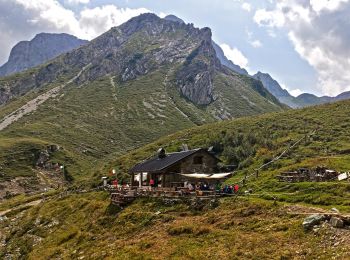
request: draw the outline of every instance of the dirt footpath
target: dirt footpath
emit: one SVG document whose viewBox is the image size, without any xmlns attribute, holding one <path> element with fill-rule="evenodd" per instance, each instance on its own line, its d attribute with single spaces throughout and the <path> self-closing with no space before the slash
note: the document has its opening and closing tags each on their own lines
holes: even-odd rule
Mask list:
<svg viewBox="0 0 350 260">
<path fill-rule="evenodd" d="M 21 205 L 4 211 L 0 211 L 0 217 L 3 216 L 8 213 L 14 210 L 16 210 L 27 207 L 35 206 L 41 203 L 42 201 L 42 199 L 40 199 L 38 200 L 32 201 Z"/>
<path fill-rule="evenodd" d="M 31 100 L 21 107 L 10 114 L 4 117 L 0 123 L 0 131 L 1 131 L 7 127 L 21 118 L 25 115 L 30 113 L 36 111 L 39 105 L 40 105 L 49 99 L 52 98 L 56 97 L 62 89 L 71 83 L 79 77 L 86 68 L 90 66 L 90 64 L 86 66 L 79 72 L 79 73 L 70 80 L 64 84 L 51 89 L 35 98 Z"/>
</svg>

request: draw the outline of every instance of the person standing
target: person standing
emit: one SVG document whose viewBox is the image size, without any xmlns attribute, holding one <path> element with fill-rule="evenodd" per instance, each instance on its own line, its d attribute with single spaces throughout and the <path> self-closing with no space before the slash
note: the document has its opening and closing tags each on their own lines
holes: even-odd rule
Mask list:
<svg viewBox="0 0 350 260">
<path fill-rule="evenodd" d="M 239 186 L 240 185 L 236 184 L 234 186 L 234 193 L 237 193 L 239 190 Z"/>
</svg>

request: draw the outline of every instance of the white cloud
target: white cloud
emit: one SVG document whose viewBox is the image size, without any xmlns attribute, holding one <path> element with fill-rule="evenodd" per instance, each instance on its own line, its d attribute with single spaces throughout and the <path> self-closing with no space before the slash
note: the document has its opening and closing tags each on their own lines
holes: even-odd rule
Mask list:
<svg viewBox="0 0 350 260">
<path fill-rule="evenodd" d="M 78 34 L 88 39 L 92 39 L 102 33 L 114 26 L 117 26 L 125 22 L 131 18 L 140 14 L 143 13 L 149 12 L 149 10 L 142 8 L 137 9 L 121 8 L 121 9 L 113 5 L 106 5 L 104 6 L 98 7 L 91 9 L 87 9 L 87 8 L 80 12 L 80 18 L 78 22 L 79 26 L 79 30 Z"/>
<path fill-rule="evenodd" d="M 0 50 L 0 63 L 3 63 L 7 58 L 11 48 L 19 41 L 31 39 L 35 34 L 43 32 L 63 32 L 72 34 L 83 39 L 92 39 L 114 26 L 118 26 L 133 17 L 150 11 L 144 8 L 130 9 L 132 8 L 120 8 L 114 5 L 104 5 L 90 9 L 86 7 L 80 12 L 76 13 L 65 7 L 57 0 L 16 0 L 10 1 L 4 0 L 0 0 L 0 29 L 1 33 Z M 73 2 L 87 3 L 89 0 L 70 0 Z"/>
<path fill-rule="evenodd" d="M 274 11 L 268 11 L 265 9 L 260 9 L 256 11 L 254 17 L 254 21 L 260 26 L 278 27 L 282 27 L 284 25 L 285 21 L 285 19 L 283 15 L 278 11 L 272 10 Z"/>
<path fill-rule="evenodd" d="M 272 29 L 268 29 L 270 30 L 267 30 L 268 35 L 273 38 L 276 38 L 277 36 L 276 32 Z"/>
<path fill-rule="evenodd" d="M 319 13 L 322 11 L 326 11 L 326 10 L 330 11 L 334 11 L 338 9 L 342 3 L 345 3 L 349 1 L 347 0 L 310 0 L 310 4 L 313 10 Z"/>
<path fill-rule="evenodd" d="M 59 30 L 65 30 L 65 32 L 71 33 L 81 38 L 91 39 L 111 28 L 111 27 L 120 25 L 130 19 L 130 18 L 149 11 L 144 8 L 133 9 L 127 8 L 119 8 L 114 5 L 104 5 L 100 7 L 96 7 L 91 9 L 85 8 L 77 15 L 72 11 L 63 7 L 57 0 L 34 0 L 30 1 L 24 0 L 15 0 L 16 3 L 26 9 L 26 12 L 31 12 L 35 19 L 34 21 L 28 21 L 31 23 L 40 24 L 48 24 L 52 27 Z M 82 2 L 86 0 L 78 0 Z"/>
<path fill-rule="evenodd" d="M 252 8 L 251 4 L 250 4 L 246 2 L 244 2 L 244 4 L 243 2 L 241 6 L 242 8 L 242 9 L 248 12 L 251 12 Z"/>
<path fill-rule="evenodd" d="M 243 53 L 236 48 L 231 48 L 229 45 L 225 44 L 221 44 L 220 46 L 224 52 L 225 56 L 235 64 L 238 65 L 243 68 L 247 68 L 248 66 L 248 60 L 243 54 Z"/>
<path fill-rule="evenodd" d="M 249 31 L 246 27 L 246 32 L 248 40 L 248 42 L 251 46 L 255 48 L 259 48 L 263 46 L 263 45 L 260 40 L 256 39 L 254 39 L 253 34 L 253 32 Z"/>
<path fill-rule="evenodd" d="M 302 90 L 298 89 L 291 89 L 293 90 L 289 90 L 289 92 L 292 96 L 296 97 L 304 93 Z"/>
<path fill-rule="evenodd" d="M 90 0 L 64 0 L 69 4 L 77 5 L 80 4 L 86 4 L 90 3 Z"/>
<path fill-rule="evenodd" d="M 164 18 L 169 14 L 163 13 L 165 12 L 160 12 L 159 15 L 160 18 Z"/>
<path fill-rule="evenodd" d="M 315 69 L 318 79 L 318 89 L 322 94 L 334 96 L 344 91 L 350 90 L 350 31 L 349 33 L 350 21 L 348 18 L 350 15 L 350 4 L 349 0 L 312 0 L 308 1 L 302 0 L 282 0 L 278 2 L 273 10 L 258 9 L 254 16 L 254 20 L 258 25 L 267 27 L 269 30 L 275 28 L 285 28 L 288 32 L 288 36 L 294 47 L 295 51 Z"/>
<path fill-rule="evenodd" d="M 262 43 L 258 40 L 253 40 L 255 41 L 251 41 L 250 43 L 254 48 L 258 48 L 262 47 Z"/>
<path fill-rule="evenodd" d="M 298 89 L 293 89 L 286 86 L 286 85 L 279 81 L 280 86 L 284 89 L 288 91 L 292 96 L 296 97 L 304 93 L 303 91 L 297 88 Z"/>
</svg>

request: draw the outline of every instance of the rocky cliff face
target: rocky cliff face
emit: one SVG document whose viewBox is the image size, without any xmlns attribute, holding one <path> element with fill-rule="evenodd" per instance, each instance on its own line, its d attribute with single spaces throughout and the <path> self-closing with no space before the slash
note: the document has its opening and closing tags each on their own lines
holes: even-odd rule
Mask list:
<svg viewBox="0 0 350 260">
<path fill-rule="evenodd" d="M 121 82 L 127 82 L 161 69 L 168 70 L 167 78 L 173 87 L 177 89 L 183 97 L 196 105 L 208 105 L 215 101 L 216 97 L 214 80 L 216 75 L 221 74 L 231 75 L 232 71 L 222 65 L 218 57 L 218 50 L 213 43 L 211 30 L 207 28 L 200 29 L 173 18 L 162 19 L 153 14 L 142 14 L 117 27 L 113 28 L 82 47 L 63 54 L 50 62 L 22 77 L 13 77 L 0 82 L 0 105 L 6 103 L 14 97 L 25 94 L 32 89 L 40 88 L 55 81 L 59 78 L 71 78 L 84 68 L 86 69 L 74 79 L 77 84 L 81 84 L 94 81 L 107 75 L 111 76 Z M 260 95 L 262 94 L 255 88 L 250 86 L 250 91 L 255 91 Z M 275 103 L 275 99 L 268 97 L 269 102 Z M 261 95 L 264 99 L 268 96 Z M 230 83 L 234 85 L 239 83 Z"/>
<path fill-rule="evenodd" d="M 144 14 L 131 20 L 119 27 L 115 28 L 93 41 L 88 48 L 92 50 L 91 53 L 95 53 L 95 49 L 99 49 L 105 54 L 95 59 L 90 70 L 82 76 L 82 80 L 91 80 L 99 76 L 110 73 L 119 77 L 121 81 L 131 80 L 157 69 L 162 66 L 178 64 L 184 64 L 176 73 L 176 86 L 184 97 L 196 104 L 201 105 L 209 104 L 213 99 L 213 76 L 215 69 L 220 69 L 220 64 L 216 57 L 215 52 L 211 44 L 211 32 L 209 28 L 198 29 L 194 27 L 172 19 L 161 19 L 155 15 L 151 14 Z M 118 63 L 112 62 L 116 60 L 120 61 Z M 111 48 L 106 50 L 106 45 Z M 112 43 L 110 39 L 114 39 Z"/>
<path fill-rule="evenodd" d="M 211 32 L 209 28 L 205 28 L 200 31 L 202 37 L 200 46 L 193 50 L 186 59 L 182 68 L 178 72 L 176 76 L 177 84 L 182 94 L 194 103 L 200 105 L 208 105 L 214 100 L 213 85 L 213 81 L 215 70 L 221 70 L 221 65 L 219 60 L 217 59 L 216 54 L 211 42 Z"/>
<path fill-rule="evenodd" d="M 37 35 L 30 41 L 23 41 L 18 43 L 11 51 L 8 62 L 7 62 L 2 66 L 0 68 L 0 76 L 4 76 L 23 71 L 41 64 L 46 62 L 51 59 L 63 53 L 70 51 L 83 45 L 87 43 L 87 41 L 81 40 L 72 35 L 66 34 L 56 34 L 42 33 Z"/>
</svg>

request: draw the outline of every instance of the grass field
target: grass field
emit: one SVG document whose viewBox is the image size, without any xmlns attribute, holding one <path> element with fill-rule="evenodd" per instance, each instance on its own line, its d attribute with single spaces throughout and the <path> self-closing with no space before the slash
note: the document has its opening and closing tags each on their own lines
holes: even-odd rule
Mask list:
<svg viewBox="0 0 350 260">
<path fill-rule="evenodd" d="M 178 151 L 183 143 L 189 144 L 190 148 L 212 146 L 224 163 L 238 163 L 238 172 L 227 183 L 234 183 L 242 179 L 245 174 L 253 172 L 259 166 L 267 162 L 304 136 L 303 141 L 278 161 L 261 171 L 258 178 L 252 177 L 241 190 L 252 189 L 253 193 L 249 196 L 241 196 L 237 198 L 223 198 L 217 207 L 211 205 L 197 211 L 191 204 L 178 203 L 167 205 L 160 201 L 143 199 L 136 201 L 121 211 L 110 204 L 108 193 L 92 192 L 63 196 L 53 193 L 48 200 L 36 207 L 20 209 L 8 213 L 8 219 L 0 223 L 0 227 L 5 231 L 0 234 L 6 242 L 1 249 L 3 256 L 10 254 L 14 257 L 24 256 L 29 259 L 68 258 L 88 257 L 94 259 L 104 258 L 121 259 L 201 259 L 205 257 L 228 259 L 349 259 L 349 231 L 345 229 L 333 229 L 327 223 L 315 231 L 308 232 L 304 231 L 301 224 L 307 213 L 328 211 L 334 206 L 343 213 L 350 213 L 350 182 L 302 183 L 290 183 L 278 182 L 275 176 L 282 171 L 321 165 L 340 171 L 347 171 L 349 167 L 349 141 L 350 133 L 346 130 L 349 124 L 350 101 L 344 101 L 339 103 L 304 109 L 251 117 L 194 127 L 162 138 L 141 148 L 129 152 L 114 159 L 107 156 L 94 177 L 97 183 L 104 172 L 112 168 L 118 168 L 120 179 L 131 165 L 153 154 L 160 147 L 165 147 L 169 151 Z M 30 201 L 38 198 L 17 197 L 0 206 L 3 210 L 19 205 L 20 201 Z"/>
<path fill-rule="evenodd" d="M 236 200 L 230 198 L 222 199 L 217 207 L 208 207 L 196 212 L 190 205 L 181 203 L 165 206 L 161 201 L 144 199 L 138 201 L 121 211 L 109 205 L 108 194 L 104 193 L 89 193 L 78 195 L 71 195 L 65 198 L 48 201 L 39 206 L 8 217 L 18 216 L 11 223 L 7 221 L 0 223 L 1 226 L 10 226 L 10 232 L 6 232 L 6 246 L 0 251 L 4 255 L 9 254 L 15 257 L 22 255 L 29 259 L 80 258 L 99 259 L 103 258 L 122 259 L 200 259 L 207 257 L 218 259 L 329 259 L 333 257 L 344 258 L 350 257 L 348 244 L 334 245 L 335 241 L 330 241 L 328 237 L 335 235 L 342 239 L 348 235 L 346 230 L 339 234 L 336 230 L 320 229 L 319 233 L 305 232 L 301 224 L 303 216 L 288 214 L 289 210 L 292 206 L 286 203 L 279 203 L 250 198 L 240 198 Z"/>
</svg>

